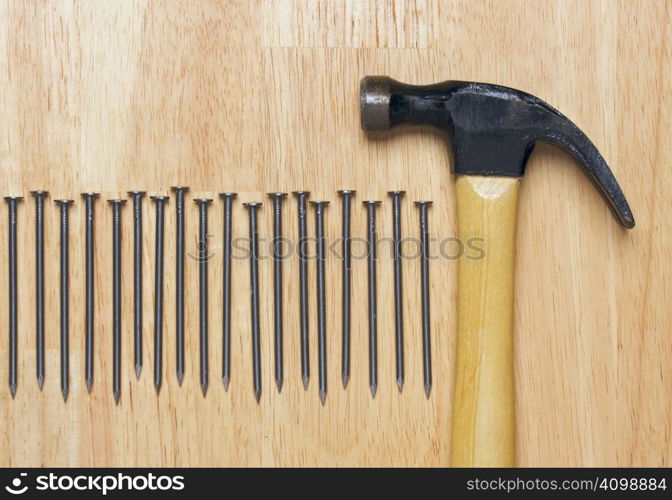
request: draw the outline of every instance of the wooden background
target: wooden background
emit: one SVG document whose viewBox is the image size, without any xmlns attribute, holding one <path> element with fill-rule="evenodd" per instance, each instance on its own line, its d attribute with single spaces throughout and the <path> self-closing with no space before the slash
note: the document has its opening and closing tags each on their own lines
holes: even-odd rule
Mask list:
<svg viewBox="0 0 672 500">
<path fill-rule="evenodd" d="M 163 194 L 175 183 L 191 186 L 190 198 L 236 189 L 240 201 L 264 200 L 260 230 L 267 239 L 271 228 L 266 191 L 306 189 L 333 203 L 327 214 L 328 235 L 339 236 L 340 210 L 336 189 L 358 189 L 353 232 L 365 236 L 364 199 L 384 199 L 388 189 L 407 189 L 403 220 L 405 234 L 417 237 L 417 214 L 410 201 L 422 198 L 435 200 L 429 221 L 433 237 L 454 236 L 454 201 L 447 145 L 435 131 L 421 130 L 372 142 L 359 129 L 358 86 L 363 74 L 386 74 L 415 84 L 454 79 L 494 82 L 527 90 L 562 110 L 592 138 L 610 164 L 633 209 L 638 226 L 628 233 L 619 227 L 598 194 L 568 155 L 547 145 L 536 148 L 521 191 L 515 307 L 518 463 L 525 466 L 672 466 L 672 304 L 671 107 L 671 9 L 669 1 L 316 1 L 16 1 L 2 1 L 0 12 L 0 195 L 21 194 L 27 198 L 20 208 L 19 390 L 13 401 L 6 383 L 7 340 L 0 341 L 0 466 L 315 466 L 320 465 L 439 466 L 448 464 L 455 335 L 456 261 L 443 259 L 432 263 L 434 389 L 428 401 L 423 394 L 420 355 L 419 264 L 405 263 L 406 387 L 399 395 L 393 376 L 392 266 L 384 250 L 379 265 L 380 391 L 373 401 L 367 381 L 366 262 L 354 262 L 353 373 L 347 391 L 340 384 L 340 268 L 337 259 L 328 260 L 329 393 L 326 407 L 320 405 L 315 375 L 304 393 L 299 373 L 297 263 L 293 258 L 285 266 L 286 382 L 280 395 L 272 382 L 271 261 L 261 262 L 262 303 L 263 398 L 257 406 L 251 384 L 249 274 L 247 261 L 234 261 L 233 382 L 227 394 L 220 383 L 222 201 L 211 207 L 211 379 L 207 398 L 202 398 L 198 381 L 197 263 L 187 258 L 187 373 L 181 389 L 174 374 L 174 204 L 169 205 L 167 224 L 165 367 L 163 390 L 157 398 L 152 383 L 153 207 L 145 203 L 145 360 L 141 380 L 134 380 L 132 361 L 131 206 L 124 209 L 123 391 L 120 406 L 114 404 L 111 385 L 111 212 L 104 200 L 135 188 Z M 58 211 L 50 200 L 47 213 L 47 379 L 42 393 L 35 382 L 34 299 L 34 205 L 28 190 L 41 188 L 77 200 L 72 211 L 71 394 L 65 405 L 58 386 Z M 97 278 L 96 378 L 92 395 L 87 395 L 83 378 L 84 316 L 83 204 L 78 193 L 96 190 L 104 193 L 97 205 Z M 188 201 L 187 251 L 196 252 L 197 207 Z M 285 212 L 286 234 L 296 236 L 295 201 L 288 201 Z M 381 237 L 391 233 L 390 203 L 379 209 Z M 247 235 L 245 211 L 235 204 L 235 236 Z M 0 256 L 6 260 L 6 207 L 0 220 Z M 315 306 L 312 302 L 311 363 L 316 375 Z M 2 293 L 0 324 L 6 333 L 8 301 Z M 0 267 L 0 290 L 7 290 L 6 265 Z"/>
</svg>

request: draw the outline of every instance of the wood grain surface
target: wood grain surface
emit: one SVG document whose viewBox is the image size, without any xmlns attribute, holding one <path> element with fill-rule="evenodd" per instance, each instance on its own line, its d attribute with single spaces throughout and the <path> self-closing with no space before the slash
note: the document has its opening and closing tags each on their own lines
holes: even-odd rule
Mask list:
<svg viewBox="0 0 672 500">
<path fill-rule="evenodd" d="M 452 393 L 454 389 L 457 261 L 443 258 L 431 263 L 434 385 L 429 401 L 422 390 L 419 261 L 405 261 L 406 385 L 399 395 L 394 378 L 393 277 L 388 248 L 380 249 L 379 280 L 380 383 L 377 398 L 371 400 L 367 378 L 366 261 L 353 260 L 353 373 L 347 391 L 340 384 L 340 261 L 327 260 L 328 400 L 321 406 L 317 386 L 314 269 L 311 264 L 311 383 L 305 393 L 299 377 L 297 259 L 285 262 L 285 386 L 279 395 L 272 381 L 272 269 L 270 259 L 261 261 L 263 393 L 258 405 L 251 384 L 249 269 L 247 260 L 234 260 L 232 384 L 227 394 L 221 383 L 222 202 L 218 199 L 211 208 L 210 389 L 203 399 L 198 380 L 197 262 L 187 258 L 187 364 L 184 385 L 179 388 L 174 372 L 174 204 L 168 203 L 166 261 L 165 369 L 163 390 L 157 398 L 152 382 L 153 208 L 145 202 L 145 360 L 141 380 L 135 381 L 132 359 L 132 208 L 123 211 L 123 387 L 120 405 L 115 406 L 111 386 L 111 211 L 105 200 L 135 188 L 163 194 L 174 184 L 190 185 L 187 218 L 187 252 L 196 253 L 197 207 L 190 199 L 232 189 L 239 192 L 238 202 L 264 200 L 259 229 L 268 244 L 272 215 L 265 192 L 311 189 L 313 199 L 332 200 L 325 222 L 330 239 L 340 235 L 340 207 L 335 190 L 357 188 L 352 234 L 365 238 L 364 199 L 385 200 L 379 211 L 380 238 L 392 236 L 388 189 L 405 189 L 403 232 L 418 237 L 416 199 L 431 199 L 430 228 L 433 237 L 448 239 L 456 234 L 450 147 L 436 131 L 422 129 L 374 141 L 359 130 L 358 83 L 365 74 L 386 74 L 405 82 L 426 83 L 448 79 L 486 81 L 519 88 L 540 96 L 575 121 L 599 147 L 623 187 L 638 222 L 634 231 L 623 230 L 570 156 L 548 145 L 536 148 L 520 190 L 514 313 L 518 465 L 532 466 L 672 466 L 672 251 L 671 54 L 670 1 L 461 1 L 457 0 L 333 1 L 8 1 L 0 2 L 0 194 L 26 196 L 19 210 L 19 385 L 14 401 L 7 386 L 7 294 L 0 301 L 0 466 L 443 466 L 450 462 Z M 71 240 L 71 392 L 66 404 L 59 391 L 58 213 L 51 199 L 73 197 Z M 34 209 L 29 189 L 50 190 L 47 214 L 47 376 L 42 393 L 35 380 Z M 84 380 L 84 224 L 81 191 L 101 191 L 96 208 L 96 377 L 92 394 L 87 396 Z M 285 206 L 285 229 L 289 238 L 296 238 L 296 204 L 290 199 Z M 248 234 L 244 208 L 235 204 L 235 237 Z M 7 262 L 6 206 L 0 218 L 0 260 Z M 0 290 L 7 290 L 7 264 L 0 266 Z"/>
</svg>

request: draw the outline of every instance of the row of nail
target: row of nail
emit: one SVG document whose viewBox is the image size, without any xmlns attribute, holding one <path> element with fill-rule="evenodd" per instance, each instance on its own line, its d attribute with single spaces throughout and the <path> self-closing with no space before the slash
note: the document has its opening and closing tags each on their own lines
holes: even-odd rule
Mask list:
<svg viewBox="0 0 672 500">
<path fill-rule="evenodd" d="M 317 321 L 319 397 L 323 405 L 327 396 L 327 351 L 325 249 L 324 213 L 329 201 L 310 201 L 315 216 Z M 270 193 L 273 214 L 274 376 L 278 392 L 282 389 L 284 377 L 283 346 L 283 309 L 282 208 L 286 193 Z M 296 191 L 299 241 L 299 309 L 301 377 L 306 391 L 310 381 L 309 340 L 308 230 L 307 225 L 309 191 Z M 172 187 L 175 198 L 176 220 L 175 319 L 177 380 L 181 386 L 185 371 L 185 277 L 185 199 L 188 187 Z M 64 400 L 68 398 L 70 376 L 69 341 L 69 208 L 74 200 L 54 200 L 60 209 L 60 363 L 61 389 Z M 163 341 L 164 215 L 169 196 L 151 196 L 155 209 L 154 330 L 154 383 L 157 393 L 161 390 L 163 371 Z M 87 391 L 91 392 L 94 380 L 94 209 L 99 193 L 82 193 L 85 204 L 85 374 Z M 134 361 L 136 378 L 141 376 L 143 358 L 143 245 L 142 210 L 145 191 L 129 191 L 133 206 L 133 311 Z M 381 201 L 363 201 L 367 211 L 368 331 L 369 384 L 372 397 L 376 395 L 378 383 L 376 212 Z M 353 190 L 340 190 L 339 195 L 342 206 L 342 346 L 341 375 L 343 387 L 347 387 L 350 375 L 351 315 L 351 222 Z M 249 215 L 252 373 L 254 394 L 258 402 L 262 394 L 257 212 L 263 203 L 243 203 Z M 36 371 L 38 386 L 42 389 L 45 376 L 45 307 L 44 214 L 47 191 L 31 191 L 35 201 L 36 219 Z M 208 261 L 206 240 L 208 233 L 208 205 L 214 200 L 201 198 L 193 200 L 199 207 L 199 340 L 200 386 L 205 397 L 209 381 L 208 352 Z M 112 217 L 113 329 L 113 394 L 117 404 L 121 396 L 121 315 L 121 211 L 127 199 L 110 199 Z M 391 191 L 393 226 L 394 303 L 396 383 L 400 392 L 404 384 L 404 334 L 401 244 L 401 207 L 404 191 Z M 223 387 L 227 390 L 231 379 L 231 289 L 232 221 L 234 193 L 220 193 L 224 204 L 222 370 Z M 417 201 L 420 231 L 421 265 L 421 312 L 423 376 L 425 394 L 429 398 L 432 382 L 429 294 L 429 273 L 427 212 L 431 201 Z M 22 197 L 5 197 L 9 210 L 9 382 L 12 398 L 17 393 L 17 204 Z"/>
</svg>

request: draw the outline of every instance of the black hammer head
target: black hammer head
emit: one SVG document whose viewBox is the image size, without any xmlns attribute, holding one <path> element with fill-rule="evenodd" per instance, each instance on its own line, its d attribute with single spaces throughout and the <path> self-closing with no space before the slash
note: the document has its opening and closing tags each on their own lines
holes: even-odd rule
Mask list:
<svg viewBox="0 0 672 500">
<path fill-rule="evenodd" d="M 563 148 L 574 156 L 586 174 L 596 186 L 621 224 L 629 229 L 635 226 L 634 218 L 620 187 L 607 164 L 595 146 L 575 124 L 548 104 L 536 97 L 513 88 L 474 82 L 448 81 L 432 85 L 420 86 L 404 84 L 384 76 L 368 76 L 362 79 L 360 101 L 362 129 L 366 131 L 383 131 L 400 124 L 414 124 L 431 125 L 452 132 L 454 147 L 454 170 L 456 174 L 512 176 L 523 176 L 527 160 L 537 141 L 545 141 Z"/>
</svg>

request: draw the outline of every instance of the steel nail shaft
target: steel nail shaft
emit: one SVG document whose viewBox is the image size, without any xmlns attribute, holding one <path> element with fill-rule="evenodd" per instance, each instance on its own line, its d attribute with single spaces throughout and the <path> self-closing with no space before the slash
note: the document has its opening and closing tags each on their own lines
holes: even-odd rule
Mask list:
<svg viewBox="0 0 672 500">
<path fill-rule="evenodd" d="M 243 203 L 248 210 L 249 214 L 250 261 L 251 310 L 252 342 L 253 370 L 253 384 L 256 401 L 260 401 L 262 388 L 261 383 L 260 328 L 259 305 L 259 286 L 258 263 L 258 243 L 257 210 L 263 204 L 259 203 Z"/>
<path fill-rule="evenodd" d="M 368 259 L 367 257 L 368 271 L 368 292 L 369 324 L 369 382 L 371 394 L 375 398 L 377 392 L 378 378 L 377 353 L 377 287 L 376 264 L 377 259 L 376 252 L 376 241 L 377 237 L 376 230 L 376 209 L 382 203 L 379 201 L 364 201 L 367 211 Z"/>
<path fill-rule="evenodd" d="M 209 260 L 207 237 L 208 239 L 208 215 L 207 213 L 208 205 L 214 200 L 210 199 L 195 199 L 194 202 L 199 206 L 199 233 L 198 250 L 199 272 L 199 337 L 200 341 L 199 345 L 200 361 L 200 380 L 203 396 L 206 396 L 209 380 L 208 347 L 208 258 Z"/>
<path fill-rule="evenodd" d="M 283 322 L 283 294 L 282 271 L 282 246 L 283 242 L 282 219 L 282 205 L 284 198 L 288 195 L 285 193 L 269 193 L 268 196 L 272 199 L 273 209 L 273 254 L 274 276 L 274 350 L 275 372 L 275 379 L 278 392 L 282 389 L 284 375 Z"/>
<path fill-rule="evenodd" d="M 155 279 L 154 300 L 154 375 L 153 380 L 156 392 L 159 393 L 162 385 L 163 365 L 163 315 L 164 305 L 163 290 L 164 268 L 164 227 L 165 205 L 170 197 L 167 196 L 152 196 L 151 198 L 155 204 L 156 225 L 155 228 L 155 271 L 154 275 Z"/>
<path fill-rule="evenodd" d="M 315 207 L 316 239 L 317 273 L 316 272 L 317 279 L 318 349 L 319 388 L 320 400 L 324 406 L 327 394 L 327 350 L 326 327 L 326 296 L 325 257 L 326 259 L 325 248 L 324 212 L 329 203 L 328 201 L 314 201 L 310 203 Z"/>
<path fill-rule="evenodd" d="M 422 257 L 421 264 L 421 292 L 422 314 L 422 333 L 423 369 L 424 387 L 427 398 L 429 398 L 431 392 L 432 382 L 431 344 L 430 301 L 429 250 L 428 209 L 432 203 L 431 201 L 416 201 L 415 204 L 418 208 L 419 212 L 419 222 L 420 228 Z"/>
<path fill-rule="evenodd" d="M 100 195 L 97 193 L 83 193 L 82 196 L 85 201 L 85 376 L 87 392 L 91 392 L 94 379 L 94 295 L 95 291 L 94 282 L 94 213 L 95 199 Z"/>
<path fill-rule="evenodd" d="M 310 376 L 309 343 L 308 297 L 308 254 L 307 247 L 308 243 L 307 232 L 307 200 L 310 193 L 307 191 L 296 191 L 292 193 L 297 199 L 299 241 L 299 272 L 300 306 L 300 337 L 301 367 L 302 379 L 304 390 L 307 390 Z"/>
<path fill-rule="evenodd" d="M 39 389 L 42 390 L 45 376 L 45 347 L 44 343 L 45 323 L 45 295 L 44 270 L 44 202 L 49 192 L 42 190 L 30 191 L 35 200 L 35 243 L 36 287 L 35 292 L 36 314 L 36 376 Z"/>
<path fill-rule="evenodd" d="M 176 220 L 176 281 L 175 285 L 176 289 L 176 372 L 178 384 L 181 385 L 184 377 L 184 329 L 185 325 L 184 304 L 184 287 L 185 229 L 185 195 L 189 188 L 180 186 L 170 188 L 175 192 Z"/>
<path fill-rule="evenodd" d="M 351 314 L 351 232 L 351 201 L 356 192 L 353 190 L 340 190 L 338 192 L 342 201 L 342 362 L 341 377 L 344 390 L 347 387 L 350 375 Z"/>
<path fill-rule="evenodd" d="M 232 220 L 232 203 L 237 194 L 231 192 L 227 193 L 220 193 L 220 197 L 224 200 L 224 240 L 223 251 L 224 255 L 223 286 L 223 333 L 222 368 L 222 379 L 225 390 L 228 390 L 231 375 L 230 365 L 231 353 L 231 278 Z"/>
<path fill-rule="evenodd" d="M 393 252 L 394 274 L 394 292 L 395 314 L 395 356 L 396 378 L 397 385 L 400 392 L 403 390 L 404 380 L 404 344 L 403 321 L 403 297 L 402 274 L 401 245 L 401 200 L 406 192 L 403 191 L 391 191 L 388 193 L 392 199 L 393 231 Z"/>
<path fill-rule="evenodd" d="M 74 203 L 74 200 L 61 199 L 53 201 L 60 206 L 60 358 L 61 380 L 61 389 L 64 401 L 67 401 L 69 393 L 69 206 Z"/>
<path fill-rule="evenodd" d="M 9 291 L 9 384 L 12 397 L 14 399 L 17 389 L 18 351 L 17 324 L 18 319 L 17 302 L 17 261 L 18 257 L 17 252 L 17 203 L 23 199 L 22 197 L 9 196 L 4 198 L 8 205 L 8 227 L 9 273 L 8 277 Z"/>
<path fill-rule="evenodd" d="M 115 403 L 119 404 L 121 393 L 121 351 L 122 347 L 121 338 L 121 275 L 122 271 L 121 266 L 121 209 L 127 201 L 119 199 L 108 200 L 112 207 L 113 225 L 112 231 L 113 261 L 113 392 Z"/>
<path fill-rule="evenodd" d="M 134 336 L 134 363 L 136 378 L 139 379 L 141 374 L 143 362 L 143 302 L 142 298 L 143 294 L 143 273 L 142 269 L 143 237 L 142 206 L 142 200 L 146 192 L 135 190 L 127 192 L 133 201 L 134 240 L 133 244 L 134 266 L 134 282 L 133 286 L 134 320 L 133 324 Z"/>
</svg>

